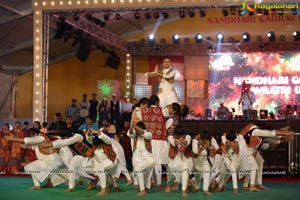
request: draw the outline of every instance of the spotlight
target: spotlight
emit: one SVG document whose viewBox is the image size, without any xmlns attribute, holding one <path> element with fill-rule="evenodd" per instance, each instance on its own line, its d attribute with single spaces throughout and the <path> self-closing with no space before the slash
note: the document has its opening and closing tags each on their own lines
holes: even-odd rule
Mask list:
<svg viewBox="0 0 300 200">
<path fill-rule="evenodd" d="M 173 35 L 172 39 L 174 44 L 179 44 L 180 40 L 180 38 L 178 34 L 174 34 L 176 35 Z"/>
<path fill-rule="evenodd" d="M 78 21 L 80 18 L 81 17 L 77 14 L 74 14 L 73 17 L 74 21 Z"/>
<path fill-rule="evenodd" d="M 200 9 L 199 12 L 199 13 L 202 18 L 206 16 L 205 10 L 204 9 Z"/>
<path fill-rule="evenodd" d="M 151 19 L 151 13 L 149 12 L 145 12 L 144 14 L 146 19 L 149 19 L 147 20 Z"/>
<path fill-rule="evenodd" d="M 134 18 L 137 19 L 137 20 L 141 18 L 140 14 L 141 13 L 138 12 L 134 13 Z"/>
<path fill-rule="evenodd" d="M 108 21 L 110 17 L 110 13 L 105 13 L 104 16 L 104 20 Z"/>
<path fill-rule="evenodd" d="M 242 38 L 244 42 L 249 42 L 250 40 L 250 34 L 247 32 L 246 32 L 242 34 Z"/>
<path fill-rule="evenodd" d="M 195 42 L 197 43 L 201 43 L 202 41 L 202 35 L 200 34 L 196 34 L 195 37 Z"/>
<path fill-rule="evenodd" d="M 160 53 L 161 51 L 162 46 L 160 45 L 155 45 L 153 48 L 153 53 Z"/>
<path fill-rule="evenodd" d="M 297 15 L 298 13 L 296 8 L 293 8 L 290 10 L 292 15 Z"/>
<path fill-rule="evenodd" d="M 154 34 L 150 34 L 149 36 L 148 34 L 148 41 L 150 44 L 154 44 L 155 42 L 155 38 Z"/>
<path fill-rule="evenodd" d="M 223 42 L 224 40 L 224 35 L 222 33 L 218 33 L 216 37 L 217 38 L 217 42 Z"/>
<path fill-rule="evenodd" d="M 284 15 L 285 11 L 282 9 L 278 9 L 278 15 Z"/>
<path fill-rule="evenodd" d="M 153 13 L 153 17 L 156 19 L 158 19 L 160 16 L 159 11 L 158 13 L 157 11 Z"/>
<path fill-rule="evenodd" d="M 121 15 L 118 13 L 115 14 L 115 19 L 118 20 L 120 20 L 121 19 Z"/>
<path fill-rule="evenodd" d="M 272 31 L 267 34 L 267 35 L 269 39 L 269 41 L 273 42 L 274 40 L 275 42 L 275 33 Z"/>
<path fill-rule="evenodd" d="M 185 18 L 185 12 L 182 10 L 180 10 L 179 13 L 179 17 L 181 18 Z"/>
<path fill-rule="evenodd" d="M 169 16 L 168 12 L 162 12 L 162 14 L 164 18 L 165 19 L 169 18 Z"/>
<path fill-rule="evenodd" d="M 230 14 L 232 15 L 236 15 L 236 6 L 231 6 L 230 9 Z"/>
<path fill-rule="evenodd" d="M 263 10 L 259 8 L 257 10 L 256 8 L 256 13 L 259 17 L 260 15 L 261 17 Z"/>
<path fill-rule="evenodd" d="M 293 32 L 294 40 L 295 41 L 300 41 L 300 32 L 299 31 L 295 31 Z"/>
<path fill-rule="evenodd" d="M 222 12 L 224 17 L 227 17 L 229 15 L 228 10 L 227 8 L 223 8 Z"/>
<path fill-rule="evenodd" d="M 192 18 L 195 16 L 195 11 L 192 9 L 188 11 L 188 13 L 191 19 Z"/>
</svg>

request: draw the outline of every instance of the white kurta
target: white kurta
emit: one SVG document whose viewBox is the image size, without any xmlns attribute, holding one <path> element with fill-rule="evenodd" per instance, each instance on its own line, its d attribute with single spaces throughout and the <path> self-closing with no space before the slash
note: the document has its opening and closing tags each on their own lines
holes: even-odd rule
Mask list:
<svg viewBox="0 0 300 200">
<path fill-rule="evenodd" d="M 174 176 L 176 180 L 181 180 L 181 176 L 183 171 L 188 171 L 188 172 L 190 175 L 193 167 L 193 162 L 192 157 L 187 158 L 183 153 L 184 152 L 178 152 L 178 154 L 174 157 L 176 158 L 169 158 L 169 176 Z M 175 140 L 173 136 L 168 136 L 168 143 L 174 147 L 178 147 L 179 146 L 175 145 L 174 140 Z M 191 142 L 191 137 L 190 135 L 186 135 L 185 139 L 186 143 L 185 147 L 188 148 L 188 144 L 189 146 Z"/>
<path fill-rule="evenodd" d="M 146 149 L 145 144 L 145 139 L 149 141 L 152 137 L 152 133 L 145 130 L 144 134 L 138 137 L 134 129 L 133 130 L 133 134 L 132 134 L 128 131 L 127 135 L 131 138 L 133 139 L 137 137 L 136 149 L 134 150 L 132 159 L 133 167 L 133 173 L 137 176 L 141 191 L 145 189 L 145 185 L 149 190 L 151 186 L 151 181 L 153 170 L 153 169 L 155 162 L 153 155 Z"/>
<path fill-rule="evenodd" d="M 34 161 L 26 165 L 25 164 L 24 170 L 31 175 L 35 186 L 40 186 L 40 182 L 42 182 L 50 175 L 51 171 L 58 169 L 61 166 L 63 166 L 63 163 L 57 153 L 49 154 L 50 155 L 42 154 L 39 150 L 38 144 L 42 143 L 45 139 L 43 136 L 35 136 L 33 137 L 25 137 L 23 142 L 27 145 L 32 145 L 32 149 L 34 150 L 37 157 L 37 160 Z"/>
</svg>

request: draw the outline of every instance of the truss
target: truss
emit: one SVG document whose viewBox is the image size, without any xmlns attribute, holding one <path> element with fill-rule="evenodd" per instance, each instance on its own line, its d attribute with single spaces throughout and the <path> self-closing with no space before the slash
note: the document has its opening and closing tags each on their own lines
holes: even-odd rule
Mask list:
<svg viewBox="0 0 300 200">
<path fill-rule="evenodd" d="M 71 14 L 67 14 L 63 16 L 66 18 L 65 22 L 73 26 L 74 27 L 79 29 L 93 37 L 97 40 L 101 42 L 103 44 L 112 48 L 115 48 L 122 51 L 122 52 L 127 53 L 128 51 L 128 43 L 127 41 L 122 39 L 117 35 L 106 30 L 102 28 L 98 25 L 93 22 L 87 20 L 82 17 L 77 21 L 74 21 Z M 53 14 L 54 17 L 59 18 L 59 16 L 55 14 Z"/>
</svg>

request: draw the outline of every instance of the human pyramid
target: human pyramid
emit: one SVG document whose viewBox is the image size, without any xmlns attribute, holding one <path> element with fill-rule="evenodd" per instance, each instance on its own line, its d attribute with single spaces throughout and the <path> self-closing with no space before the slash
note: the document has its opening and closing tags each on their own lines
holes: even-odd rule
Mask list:
<svg viewBox="0 0 300 200">
<path fill-rule="evenodd" d="M 182 114 L 182 107 L 177 103 L 172 103 L 165 108 L 170 116 L 166 119 L 160 106 L 158 96 L 154 95 L 149 98 L 141 98 L 133 112 L 130 128 L 126 134 L 132 139 L 133 158 L 132 156 L 133 171 L 130 175 L 126 168 L 124 152 L 121 145 L 114 139 L 108 136 L 105 130 L 90 128 L 88 130 L 73 132 L 66 130 L 51 131 L 60 138 L 56 140 L 50 140 L 47 135 L 34 128 L 28 130 L 25 138 L 20 138 L 5 136 L 6 140 L 22 143 L 31 148 L 35 151 L 37 159 L 24 167 L 26 173 L 31 175 L 34 185 L 31 190 L 41 190 L 41 183 L 47 179 L 53 187 L 68 181 L 68 188 L 64 192 L 75 192 L 76 181 L 86 181 L 88 190 L 95 189 L 99 184 L 101 189 L 96 195 L 101 196 L 107 195 L 111 190 L 120 191 L 117 181 L 122 173 L 127 177 L 126 187 L 132 184 L 139 189 L 137 196 L 145 196 L 154 184 L 158 190 L 164 190 L 167 194 L 173 190 L 178 190 L 181 184 L 182 196 L 188 196 L 188 191 L 195 192 L 200 191 L 201 181 L 204 195 L 212 195 L 212 192 L 219 192 L 224 191 L 227 180 L 231 177 L 234 194 L 238 194 L 238 179 L 244 177 L 243 189 L 252 192 L 257 192 L 267 189 L 262 183 L 263 159 L 259 149 L 266 144 L 277 144 L 293 140 L 294 132 L 290 131 L 288 127 L 284 127 L 278 130 L 269 130 L 265 127 L 251 123 L 246 126 L 238 133 L 228 130 L 221 137 L 222 141 L 218 144 L 215 138 L 205 128 L 197 134 L 189 134 L 181 124 Z M 162 186 L 162 165 L 166 167 L 167 181 L 166 185 Z"/>
</svg>

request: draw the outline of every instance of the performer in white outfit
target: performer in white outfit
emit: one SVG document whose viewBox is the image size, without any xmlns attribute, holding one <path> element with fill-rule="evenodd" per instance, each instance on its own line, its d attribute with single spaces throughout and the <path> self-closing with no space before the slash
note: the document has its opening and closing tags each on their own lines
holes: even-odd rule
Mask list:
<svg viewBox="0 0 300 200">
<path fill-rule="evenodd" d="M 178 125 L 174 129 L 173 135 L 169 135 L 168 137 L 168 141 L 170 145 L 169 152 L 169 169 L 167 185 L 165 191 L 166 193 L 170 192 L 171 187 L 171 183 L 176 180 L 180 180 L 180 181 L 182 185 L 182 196 L 188 196 L 187 191 L 189 176 L 191 173 L 193 166 L 193 161 L 191 156 L 191 152 L 189 146 L 191 142 L 191 137 L 190 135 L 186 135 L 184 130 L 182 126 Z"/>
<path fill-rule="evenodd" d="M 40 183 L 44 181 L 50 174 L 50 178 L 51 177 L 51 173 L 50 172 L 57 169 L 62 166 L 63 166 L 63 162 L 62 161 L 56 152 L 52 149 L 46 148 L 48 149 L 44 148 L 43 147 L 44 142 L 47 142 L 51 140 L 45 135 L 41 134 L 39 130 L 34 128 L 32 128 L 28 130 L 25 138 L 15 138 L 11 136 L 6 136 L 5 138 L 10 141 L 13 141 L 23 143 L 26 145 L 28 145 L 34 150 L 37 157 L 37 160 L 34 161 L 26 165 L 25 166 L 24 168 L 27 173 L 31 174 L 33 182 L 34 182 L 34 186 L 29 189 L 33 190 L 38 190 L 41 188 Z"/>
<path fill-rule="evenodd" d="M 111 144 L 111 138 L 103 133 L 97 130 L 91 128 L 87 133 L 86 137 L 87 141 L 94 145 L 95 149 L 94 148 L 94 152 L 92 152 L 90 156 L 92 160 L 93 164 L 93 173 L 98 176 L 101 183 L 101 191 L 96 194 L 99 196 L 103 196 L 107 194 L 107 176 L 113 177 L 115 173 L 115 167 L 117 163 L 117 158 L 116 153 L 115 153 Z"/>
<path fill-rule="evenodd" d="M 146 128 L 144 123 L 140 121 L 129 130 L 127 134 L 130 138 L 134 139 L 133 158 L 132 156 L 133 168 L 133 172 L 136 177 L 137 177 L 139 185 L 140 191 L 137 195 L 138 196 L 143 196 L 147 193 L 145 188 L 150 189 L 151 187 L 151 180 L 154 166 L 155 162 L 153 155 L 152 156 L 151 143 L 152 133 L 145 130 Z"/>
<path fill-rule="evenodd" d="M 218 185 L 218 190 L 214 190 L 216 191 L 220 191 L 222 190 L 224 185 L 227 181 L 231 175 L 233 187 L 233 194 L 238 194 L 237 172 L 239 166 L 241 158 L 239 154 L 239 145 L 237 140 L 237 136 L 236 132 L 232 131 L 228 131 L 227 133 L 223 134 L 222 139 L 222 154 L 224 163 L 227 170 L 226 177 L 225 175 L 225 180 L 220 180 L 219 187 Z"/>
<path fill-rule="evenodd" d="M 252 181 L 251 183 L 251 176 L 250 179 L 250 187 L 251 189 L 251 184 L 255 184 L 257 189 L 263 190 L 268 189 L 267 187 L 263 186 L 262 181 L 262 176 L 263 166 L 264 160 L 259 151 L 260 146 L 264 142 L 270 144 L 279 144 L 283 142 L 288 142 L 293 140 L 294 138 L 294 133 L 293 131 L 289 131 L 289 127 L 284 127 L 278 130 L 268 130 L 267 127 L 259 126 L 255 124 L 251 123 L 247 125 L 240 131 L 239 137 L 243 137 L 248 148 L 255 160 L 258 166 L 256 176 L 256 184 Z M 247 188 L 249 183 L 249 176 L 246 176 L 244 182 L 244 188 Z"/>
<path fill-rule="evenodd" d="M 162 190 L 164 189 L 161 185 L 162 170 L 162 166 L 160 165 L 167 165 L 168 163 L 168 147 L 164 117 L 161 107 L 159 107 L 159 99 L 156 95 L 152 95 L 149 100 L 149 106 L 142 109 L 142 118 L 144 123 L 145 123 L 147 130 L 151 132 L 152 134 L 152 138 L 151 142 L 152 152 L 155 159 L 155 176 L 158 190 Z"/>
<path fill-rule="evenodd" d="M 154 72 L 152 72 L 146 73 L 146 76 L 151 77 L 156 76 L 160 77 L 159 92 L 158 90 L 157 96 L 159 97 L 160 101 L 160 106 L 163 110 L 164 116 L 168 116 L 168 111 L 165 106 L 172 104 L 171 103 L 177 102 L 178 104 L 179 100 L 179 99 L 174 88 L 174 81 L 176 73 L 176 72 L 171 65 L 171 61 L 170 58 L 164 58 L 163 63 L 162 65 L 156 65 Z"/>
<path fill-rule="evenodd" d="M 130 124 L 130 128 L 133 128 L 135 124 L 141 121 L 142 121 L 142 109 L 148 106 L 149 99 L 147 98 L 141 98 L 136 105 L 136 106 L 132 113 Z M 139 188 L 137 177 L 138 176 L 134 176 L 134 188 Z M 134 143 L 134 139 L 131 138 L 131 146 L 133 152 L 134 148 L 133 150 Z"/>
<path fill-rule="evenodd" d="M 208 191 L 209 189 L 209 179 L 211 172 L 211 164 L 208 159 L 208 153 L 209 153 L 208 149 L 211 145 L 215 148 L 213 149 L 218 149 L 219 147 L 214 137 L 211 136 L 208 131 L 204 130 L 201 134 L 197 134 L 193 139 L 192 144 L 192 149 L 194 156 L 195 179 L 195 183 L 194 187 L 192 191 L 194 192 L 199 190 L 201 181 L 201 177 L 203 180 L 203 189 L 204 195 L 210 195 L 212 194 Z"/>
<path fill-rule="evenodd" d="M 211 145 L 209 147 L 209 152 L 208 161 L 211 167 L 209 179 L 209 183 L 210 187 L 212 190 L 216 189 L 216 187 L 220 182 L 220 180 L 224 180 L 225 176 L 225 172 L 226 170 L 224 165 L 222 156 L 221 155 L 216 153 L 217 149 L 216 151 L 215 146 Z"/>
</svg>

